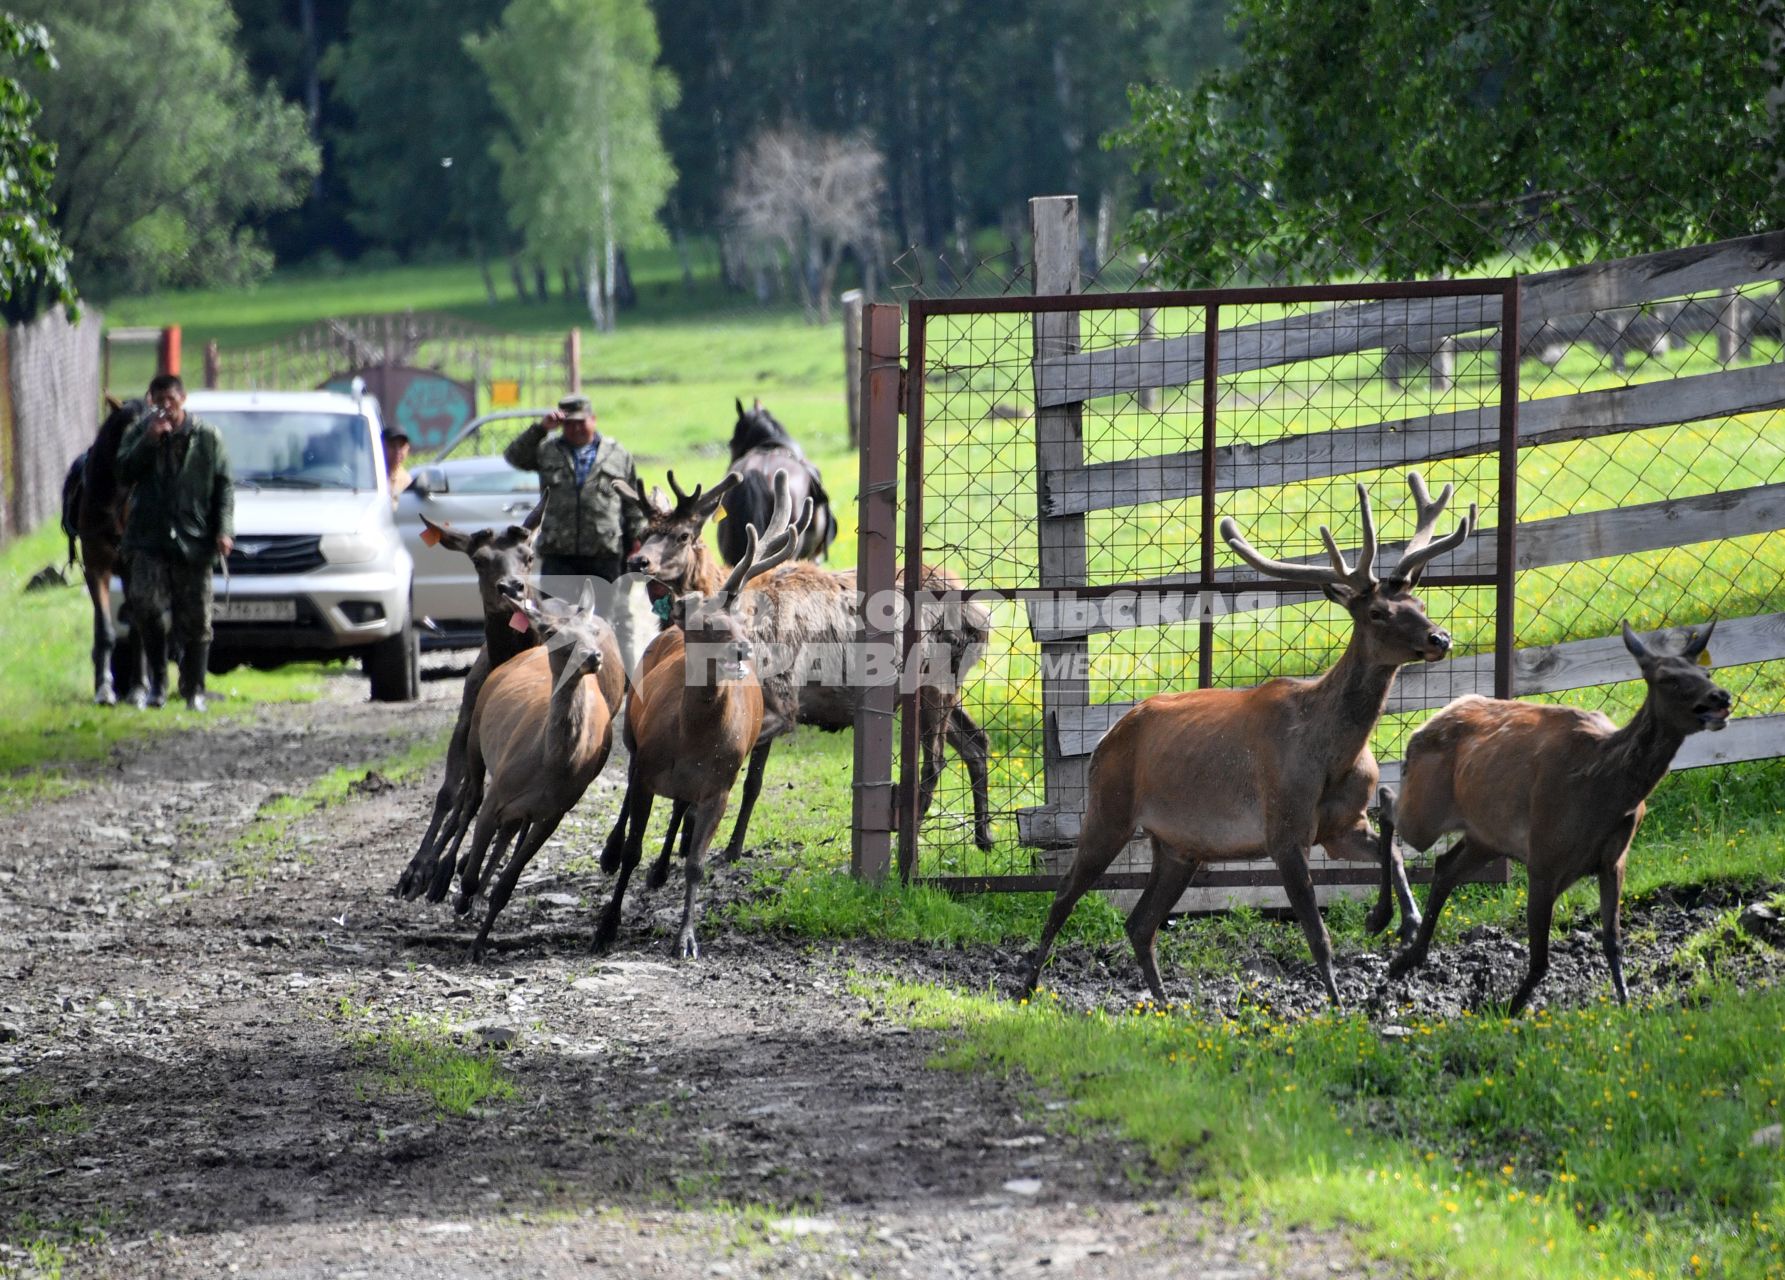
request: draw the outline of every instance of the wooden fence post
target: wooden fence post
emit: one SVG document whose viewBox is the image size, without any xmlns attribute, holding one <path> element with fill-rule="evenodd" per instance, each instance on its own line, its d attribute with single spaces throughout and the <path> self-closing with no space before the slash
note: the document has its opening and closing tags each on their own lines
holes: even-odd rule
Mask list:
<svg viewBox="0 0 1785 1280">
<path fill-rule="evenodd" d="M 851 447 L 858 447 L 860 443 L 861 413 L 861 375 L 864 335 L 862 327 L 864 298 L 863 290 L 853 289 L 842 294 L 848 438 Z"/>
<path fill-rule="evenodd" d="M 163 327 L 158 344 L 157 359 L 157 373 L 179 375 L 181 371 L 181 328 L 177 324 Z"/>
<path fill-rule="evenodd" d="M 207 389 L 217 389 L 220 381 L 220 357 L 219 344 L 214 340 L 208 340 L 203 351 L 203 386 Z"/>
<path fill-rule="evenodd" d="M 565 357 L 567 388 L 570 394 L 578 394 L 582 386 L 582 371 L 581 334 L 580 327 L 572 327 L 567 334 L 565 345 Z"/>
<path fill-rule="evenodd" d="M 1082 402 L 1070 402 L 1056 407 L 1039 409 L 1035 414 L 1039 547 L 1039 587 L 1061 593 L 1074 592 L 1086 584 L 1088 554 L 1084 515 L 1048 516 L 1046 475 L 1057 470 L 1078 468 L 1083 465 Z M 1048 808 L 1081 812 L 1087 797 L 1088 759 L 1060 754 L 1055 721 L 1061 710 L 1089 705 L 1088 641 L 1080 638 L 1041 643 L 1044 780 Z M 1033 249 L 1032 277 L 1036 295 L 1075 294 L 1080 288 L 1078 201 L 1076 195 L 1035 198 L 1030 201 Z M 1080 341 L 1080 314 L 1076 311 L 1038 312 L 1033 318 L 1036 400 L 1041 403 L 1040 362 L 1078 352 Z"/>
<path fill-rule="evenodd" d="M 1157 308 L 1150 306 L 1139 308 L 1137 341 L 1142 343 L 1158 338 Z M 1139 406 L 1143 411 L 1158 412 L 1161 402 L 1160 388 L 1154 386 L 1146 386 L 1139 391 Z"/>
<path fill-rule="evenodd" d="M 900 404 L 901 312 L 897 304 L 875 304 L 865 307 L 859 333 L 861 377 L 850 398 L 858 400 L 862 432 L 858 510 L 858 579 L 864 602 L 860 640 L 864 654 L 887 651 L 897 644 L 897 635 L 879 624 L 889 620 L 887 611 L 874 605 L 891 597 L 895 585 Z M 862 688 L 855 715 L 851 855 L 854 876 L 880 882 L 891 867 L 893 736 L 896 684 L 887 681 Z M 858 662 L 847 678 L 859 679 L 864 665 Z"/>
</svg>

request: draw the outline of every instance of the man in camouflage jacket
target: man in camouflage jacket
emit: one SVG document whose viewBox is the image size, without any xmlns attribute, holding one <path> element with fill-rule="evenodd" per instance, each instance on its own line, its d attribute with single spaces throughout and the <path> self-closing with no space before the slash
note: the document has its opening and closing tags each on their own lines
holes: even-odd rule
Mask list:
<svg viewBox="0 0 1785 1280">
<path fill-rule="evenodd" d="M 179 693 L 194 711 L 205 708 L 204 680 L 212 634 L 212 564 L 233 549 L 233 490 L 223 438 L 217 429 L 184 411 L 185 389 L 177 375 L 161 374 L 149 386 L 150 411 L 125 431 L 115 463 L 119 479 L 133 486 L 122 546 L 129 565 L 128 604 L 147 666 L 146 677 L 131 699 L 140 707 L 164 705 L 169 633 L 166 615 L 171 612 L 173 637 L 180 642 Z"/>
<path fill-rule="evenodd" d="M 626 558 L 645 530 L 644 513 L 622 501 L 612 482 L 619 479 L 642 491 L 633 460 L 623 446 L 595 431 L 595 417 L 588 398 L 572 395 L 560 401 L 557 409 L 516 437 L 505 450 L 504 458 L 514 468 L 538 472 L 545 506 L 538 542 L 543 576 L 592 577 L 612 582 L 624 573 Z"/>
</svg>

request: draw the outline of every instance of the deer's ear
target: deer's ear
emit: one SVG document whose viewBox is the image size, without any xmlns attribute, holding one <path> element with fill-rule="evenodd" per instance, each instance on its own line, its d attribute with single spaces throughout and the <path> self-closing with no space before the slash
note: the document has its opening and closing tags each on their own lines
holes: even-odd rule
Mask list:
<svg viewBox="0 0 1785 1280">
<path fill-rule="evenodd" d="M 614 478 L 611 482 L 614 489 L 623 499 L 641 507 L 646 506 L 643 497 L 628 481 Z"/>
<path fill-rule="evenodd" d="M 578 607 L 581 612 L 587 614 L 594 611 L 596 597 L 592 579 L 584 578 L 578 602 Z"/>
<path fill-rule="evenodd" d="M 421 519 L 425 527 L 436 535 L 437 544 L 453 551 L 468 552 L 472 545 L 473 537 L 453 528 L 447 524 L 437 523 L 422 514 Z"/>
<path fill-rule="evenodd" d="M 1642 665 L 1646 667 L 1651 658 L 1650 652 L 1645 644 L 1632 628 L 1626 619 L 1622 621 L 1621 626 L 1624 644 L 1633 657 Z"/>
<path fill-rule="evenodd" d="M 529 536 L 536 534 L 541 526 L 546 506 L 546 498 L 542 495 L 539 501 L 528 515 L 524 518 L 521 527 L 528 531 Z"/>
<path fill-rule="evenodd" d="M 1701 631 L 1694 634 L 1685 647 L 1682 656 L 1689 660 L 1696 660 L 1706 649 L 1716 624 L 1715 619 Z"/>
<path fill-rule="evenodd" d="M 1323 594 L 1331 601 L 1349 610 L 1357 598 L 1357 592 L 1352 588 L 1342 583 L 1327 583 L 1322 585 Z"/>
<path fill-rule="evenodd" d="M 737 416 L 740 420 L 747 416 L 740 398 L 734 398 L 734 403 L 736 408 Z"/>
</svg>

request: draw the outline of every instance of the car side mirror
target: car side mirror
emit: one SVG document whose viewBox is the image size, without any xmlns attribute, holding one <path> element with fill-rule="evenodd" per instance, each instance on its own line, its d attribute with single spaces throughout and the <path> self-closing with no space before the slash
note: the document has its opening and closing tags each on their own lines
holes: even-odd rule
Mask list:
<svg viewBox="0 0 1785 1280">
<path fill-rule="evenodd" d="M 422 497 L 426 498 L 438 493 L 448 492 L 449 487 L 445 476 L 436 470 L 428 469 L 414 473 L 409 487 Z"/>
</svg>

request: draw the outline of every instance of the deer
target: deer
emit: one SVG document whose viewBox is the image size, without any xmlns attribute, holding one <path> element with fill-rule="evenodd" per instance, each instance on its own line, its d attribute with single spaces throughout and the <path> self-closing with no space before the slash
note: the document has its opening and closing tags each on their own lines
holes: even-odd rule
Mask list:
<svg viewBox="0 0 1785 1280">
<path fill-rule="evenodd" d="M 455 853 L 466 832 L 456 820 L 458 802 L 466 774 L 466 744 L 478 694 L 492 671 L 539 642 L 531 626 L 514 627 L 514 598 L 531 572 L 544 506 L 542 501 L 522 521 L 499 532 L 488 528 L 469 534 L 422 516 L 422 522 L 442 547 L 468 555 L 476 572 L 484 617 L 484 641 L 464 682 L 459 712 L 446 754 L 441 784 L 436 794 L 430 820 L 415 854 L 401 875 L 394 893 L 409 900 L 427 891 L 431 902 L 443 901 L 450 886 L 454 860 L 440 857 L 450 847 Z"/>
<path fill-rule="evenodd" d="M 729 862 L 741 857 L 772 743 L 799 723 L 834 731 L 852 728 L 862 691 L 842 678 L 851 668 L 848 655 L 863 633 L 861 596 L 854 570 L 834 571 L 797 559 L 753 583 L 747 598 L 752 637 L 768 659 L 761 672 L 771 714 L 748 767 L 733 830 L 723 856 Z M 923 605 L 918 624 L 923 652 L 934 656 L 919 687 L 918 719 L 922 755 L 917 811 L 927 814 L 945 762 L 944 745 L 951 746 L 968 769 L 974 810 L 974 840 L 981 850 L 994 844 L 989 814 L 989 739 L 961 704 L 961 683 L 982 654 L 990 635 L 990 616 L 979 603 L 962 600 L 963 584 L 944 568 L 925 566 L 921 586 L 927 597 L 960 602 Z M 722 501 L 736 473 L 705 492 L 684 493 L 670 472 L 674 504 L 654 491 L 650 501 L 621 483 L 621 496 L 643 510 L 649 524 L 628 564 L 629 571 L 646 575 L 672 594 L 713 591 L 727 572 L 702 539 L 703 527 Z M 828 682 L 801 678 L 813 671 L 836 673 Z"/>
<path fill-rule="evenodd" d="M 684 909 L 672 954 L 684 959 L 698 958 L 697 897 L 707 851 L 743 762 L 753 751 L 763 723 L 763 693 L 753 667 L 756 646 L 737 608 L 746 583 L 792 557 L 805 530 L 796 524 L 760 548 L 753 525 L 747 529 L 745 553 L 712 597 L 688 592 L 676 602 L 685 647 L 682 662 L 661 661 L 635 686 L 628 708 L 634 755 L 620 821 L 625 830 L 614 892 L 593 937 L 593 950 L 606 951 L 617 936 L 625 889 L 641 857 L 642 843 L 655 797 L 672 800 L 671 826 L 663 852 L 647 880 L 647 887 L 657 888 L 667 876 L 669 851 L 679 829 L 685 872 Z"/>
<path fill-rule="evenodd" d="M 1453 533 L 1434 540 L 1435 527 L 1453 492 L 1448 483 L 1434 500 L 1417 472 L 1407 475 L 1416 505 L 1416 529 L 1392 572 L 1379 579 L 1375 573 L 1376 533 L 1368 490 L 1357 485 L 1363 534 L 1355 565 L 1347 564 L 1327 526 L 1319 529 L 1331 566 L 1268 560 L 1246 541 L 1232 517 L 1222 519 L 1220 534 L 1238 556 L 1266 577 L 1318 587 L 1353 620 L 1350 641 L 1337 663 L 1317 678 L 1279 677 L 1245 689 L 1203 688 L 1149 697 L 1120 718 L 1094 750 L 1089 771 L 1088 802 L 1074 859 L 1057 892 L 1021 989 L 1032 994 L 1056 936 L 1075 906 L 1139 829 L 1152 840 L 1153 862 L 1144 889 L 1127 918 L 1126 930 L 1147 987 L 1156 1001 L 1165 1001 L 1155 954 L 1156 934 L 1200 864 L 1267 857 L 1275 863 L 1327 994 L 1336 1007 L 1340 1000 L 1308 861 L 1313 843 L 1337 858 L 1382 862 L 1382 892 L 1367 921 L 1372 933 L 1387 927 L 1399 902 L 1404 937 L 1419 923 L 1402 862 L 1388 859 L 1365 815 L 1380 773 L 1368 743 L 1401 665 L 1442 660 L 1451 650 L 1451 635 L 1431 621 L 1413 590 L 1426 563 L 1460 545 L 1475 529 L 1475 504 Z"/>
<path fill-rule="evenodd" d="M 481 959 L 489 934 L 526 866 L 603 769 L 610 752 L 617 699 L 610 697 L 613 681 L 604 686 L 601 674 L 624 665 L 612 626 L 594 613 L 593 585 L 587 582 L 574 608 L 557 601 L 537 602 L 519 594 L 512 600 L 516 613 L 540 633 L 542 643 L 494 670 L 478 694 L 466 746 L 466 779 L 461 808 L 476 794 L 476 830 L 461 870 L 455 909 L 463 916 L 489 884 L 511 841 L 514 849 L 489 895 L 483 921 L 472 947 L 473 960 Z"/>
<path fill-rule="evenodd" d="M 1409 741 L 1399 796 L 1382 788 L 1382 842 L 1386 853 L 1396 836 L 1421 853 L 1447 832 L 1461 832 L 1461 839 L 1437 859 L 1418 936 L 1389 966 L 1390 977 L 1401 977 L 1425 961 L 1445 901 L 1460 881 L 1503 856 L 1524 864 L 1528 879 L 1529 968 L 1507 1011 L 1514 1018 L 1524 1010 L 1548 969 L 1549 938 L 1556 898 L 1588 874 L 1598 879 L 1603 947 L 1616 1000 L 1628 1004 L 1620 932 L 1620 902 L 1628 851 L 1646 810 L 1646 799 L 1667 773 L 1685 738 L 1702 730 L 1721 731 L 1728 722 L 1733 699 L 1700 665 L 1715 624 L 1688 634 L 1679 655 L 1662 653 L 1638 637 L 1625 620 L 1621 635 L 1648 688 L 1641 708 L 1621 730 L 1602 712 L 1466 694 L 1439 710 Z"/>
</svg>

